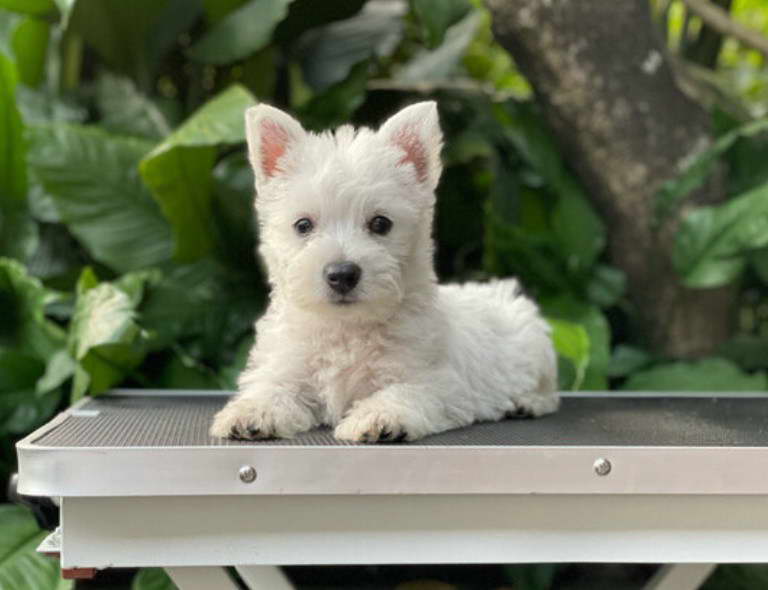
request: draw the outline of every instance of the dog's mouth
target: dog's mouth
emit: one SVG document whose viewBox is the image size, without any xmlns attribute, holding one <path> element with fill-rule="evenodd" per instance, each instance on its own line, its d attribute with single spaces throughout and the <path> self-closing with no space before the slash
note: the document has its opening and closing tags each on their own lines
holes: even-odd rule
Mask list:
<svg viewBox="0 0 768 590">
<path fill-rule="evenodd" d="M 354 304 L 358 301 L 355 297 L 348 295 L 343 295 L 339 296 L 336 296 L 331 299 L 331 304 L 338 306 L 346 306 Z"/>
</svg>

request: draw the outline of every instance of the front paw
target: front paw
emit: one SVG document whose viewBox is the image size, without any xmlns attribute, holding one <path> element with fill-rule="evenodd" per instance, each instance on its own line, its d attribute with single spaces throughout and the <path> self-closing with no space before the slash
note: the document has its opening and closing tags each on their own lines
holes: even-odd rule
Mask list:
<svg viewBox="0 0 768 590">
<path fill-rule="evenodd" d="M 243 439 L 247 440 L 277 438 L 290 438 L 301 432 L 309 430 L 316 425 L 315 417 L 309 408 L 290 397 L 256 397 L 242 396 L 232 400 L 221 410 L 215 416 L 209 432 L 212 437 Z"/>
<path fill-rule="evenodd" d="M 397 413 L 373 407 L 364 408 L 357 406 L 335 428 L 334 435 L 337 439 L 346 441 L 367 443 L 386 442 L 399 442 L 412 439 L 404 420 Z"/>
</svg>

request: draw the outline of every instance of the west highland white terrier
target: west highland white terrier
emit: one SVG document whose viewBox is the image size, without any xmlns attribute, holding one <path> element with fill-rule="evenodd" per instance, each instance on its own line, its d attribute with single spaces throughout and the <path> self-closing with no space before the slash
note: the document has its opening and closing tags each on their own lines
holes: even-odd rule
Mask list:
<svg viewBox="0 0 768 590">
<path fill-rule="evenodd" d="M 213 436 L 252 439 L 290 437 L 323 424 L 332 426 L 337 439 L 359 442 L 412 440 L 479 421 L 491 421 L 513 416 L 538 416 L 558 409 L 556 359 L 547 324 L 532 301 L 521 294 L 515 279 L 438 286 L 433 266 L 432 228 L 436 189 L 441 171 L 440 154 L 442 139 L 435 102 L 423 102 L 404 108 L 375 131 L 344 126 L 331 133 L 311 134 L 286 113 L 264 104 L 248 109 L 246 119 L 249 158 L 255 174 L 256 208 L 260 231 L 260 252 L 266 263 L 272 292 L 268 309 L 256 325 L 257 339 L 239 381 L 239 393 L 216 415 L 210 431 Z"/>
</svg>

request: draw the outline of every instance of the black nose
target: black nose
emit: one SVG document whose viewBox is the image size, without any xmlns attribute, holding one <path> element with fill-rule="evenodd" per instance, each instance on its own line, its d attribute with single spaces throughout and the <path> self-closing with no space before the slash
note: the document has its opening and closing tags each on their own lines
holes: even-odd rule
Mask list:
<svg viewBox="0 0 768 590">
<path fill-rule="evenodd" d="M 324 270 L 324 276 L 326 281 L 331 288 L 338 293 L 345 294 L 351 291 L 358 284 L 361 274 L 361 269 L 357 264 L 350 262 L 341 262 L 339 263 L 331 263 L 326 266 Z"/>
</svg>

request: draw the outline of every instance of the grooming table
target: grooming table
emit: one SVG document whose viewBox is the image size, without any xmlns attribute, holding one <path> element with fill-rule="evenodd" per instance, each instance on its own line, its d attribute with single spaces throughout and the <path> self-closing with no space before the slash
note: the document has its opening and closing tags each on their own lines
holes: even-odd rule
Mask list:
<svg viewBox="0 0 768 590">
<path fill-rule="evenodd" d="M 605 393 L 565 395 L 560 412 L 544 418 L 480 424 L 410 443 L 356 446 L 334 440 L 329 430 L 314 431 L 293 439 L 258 442 L 220 441 L 206 436 L 211 417 L 226 402 L 226 393 L 183 391 L 116 391 L 96 399 L 85 399 L 18 443 L 20 495 L 60 498 L 61 526 L 39 549 L 60 556 L 63 573 L 69 577 L 87 576 L 104 567 L 164 566 L 181 589 L 236 588 L 221 566 L 234 566 L 250 587 L 277 590 L 291 586 L 274 565 L 583 562 L 643 562 L 672 564 L 661 569 L 649 586 L 654 589 L 687 590 L 698 587 L 717 562 L 768 562 L 768 401 L 765 394 L 630 394 Z"/>
</svg>

